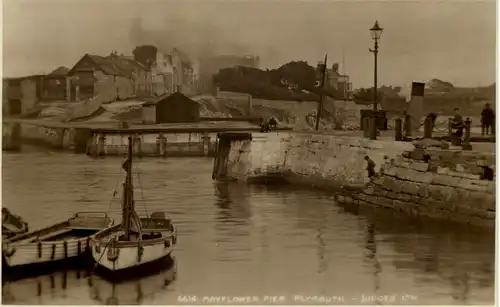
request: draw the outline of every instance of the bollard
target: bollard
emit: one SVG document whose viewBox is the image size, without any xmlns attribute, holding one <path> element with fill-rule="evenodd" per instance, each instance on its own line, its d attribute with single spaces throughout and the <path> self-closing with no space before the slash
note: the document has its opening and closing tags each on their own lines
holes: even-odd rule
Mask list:
<svg viewBox="0 0 500 307">
<path fill-rule="evenodd" d="M 369 124 L 370 118 L 368 117 L 364 117 L 363 120 L 363 135 L 365 138 L 369 138 Z"/>
<path fill-rule="evenodd" d="M 376 140 L 377 135 L 376 118 L 372 117 L 369 121 L 369 136 L 371 140 Z"/>
<path fill-rule="evenodd" d="M 470 139 L 471 133 L 470 134 L 471 124 L 471 119 L 469 118 L 467 118 L 466 122 L 465 120 L 464 139 L 462 145 L 462 149 L 465 150 L 472 150 L 472 147 L 470 143 Z"/>
<path fill-rule="evenodd" d="M 404 124 L 404 133 L 405 137 L 407 137 L 412 136 L 411 125 L 411 116 L 407 114 L 405 115 Z"/>
<path fill-rule="evenodd" d="M 432 123 L 432 119 L 430 118 L 426 118 L 424 122 L 424 137 L 425 139 L 429 139 L 432 138 L 432 129 L 433 131 Z"/>
<path fill-rule="evenodd" d="M 403 140 L 402 127 L 402 120 L 401 118 L 397 118 L 395 121 L 395 141 L 401 141 Z"/>
</svg>

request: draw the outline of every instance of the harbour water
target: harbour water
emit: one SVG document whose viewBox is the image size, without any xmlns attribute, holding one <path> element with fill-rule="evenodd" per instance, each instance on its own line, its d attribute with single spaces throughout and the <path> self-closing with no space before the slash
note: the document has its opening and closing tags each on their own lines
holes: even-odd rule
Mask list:
<svg viewBox="0 0 500 307">
<path fill-rule="evenodd" d="M 290 187 L 269 187 L 214 183 L 211 178 L 213 160 L 206 158 L 135 159 L 135 197 L 140 213 L 164 210 L 172 217 L 179 231 L 174 268 L 140 279 L 114 285 L 95 276 L 90 279 L 81 271 L 60 272 L 6 283 L 3 287 L 2 303 L 8 304 L 225 304 L 251 303 L 263 304 L 494 304 L 494 232 L 425 219 L 416 220 L 389 210 L 338 206 L 331 195 L 313 190 L 301 190 Z M 4 153 L 2 163 L 2 204 L 24 218 L 33 229 L 66 219 L 77 211 L 106 211 L 115 218 L 120 218 L 120 189 L 123 176 L 120 158 L 93 159 L 86 156 L 32 150 L 19 153 Z"/>
</svg>

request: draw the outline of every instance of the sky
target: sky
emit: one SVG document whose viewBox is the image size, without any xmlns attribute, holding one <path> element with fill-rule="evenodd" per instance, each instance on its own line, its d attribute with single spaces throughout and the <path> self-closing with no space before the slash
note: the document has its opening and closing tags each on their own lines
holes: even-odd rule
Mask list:
<svg viewBox="0 0 500 307">
<path fill-rule="evenodd" d="M 275 68 L 290 61 L 304 60 L 315 66 L 328 53 L 329 66 L 336 61 L 340 64 L 340 71 L 349 75 L 354 88 L 373 86 L 373 54 L 368 51 L 373 45 L 369 30 L 377 19 L 384 30 L 380 42 L 378 69 L 378 85 L 406 85 L 414 81 L 424 81 L 437 78 L 451 82 L 458 86 L 490 85 L 496 79 L 496 2 L 477 0 L 360 1 L 306 0 L 112 0 L 3 0 L 3 76 L 10 77 L 49 72 L 62 65 L 71 68 L 85 53 L 107 55 L 113 50 L 129 55 L 137 44 L 150 43 L 166 48 L 178 47 L 193 55 L 204 54 L 250 54 L 260 56 L 261 68 Z"/>
</svg>

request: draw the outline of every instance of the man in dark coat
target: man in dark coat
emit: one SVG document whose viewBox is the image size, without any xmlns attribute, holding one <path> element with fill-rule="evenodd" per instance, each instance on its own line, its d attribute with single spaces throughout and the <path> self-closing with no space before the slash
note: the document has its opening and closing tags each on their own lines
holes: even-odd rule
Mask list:
<svg viewBox="0 0 500 307">
<path fill-rule="evenodd" d="M 493 133 L 493 122 L 495 118 L 495 114 L 489 103 L 486 103 L 481 113 L 481 119 L 482 135 L 494 134 Z"/>
<path fill-rule="evenodd" d="M 366 155 L 364 158 L 367 162 L 367 166 L 366 168 L 368 175 L 369 179 L 370 178 L 374 177 L 376 173 L 375 170 L 375 165 L 376 165 L 374 161 L 369 158 L 370 157 Z"/>
</svg>

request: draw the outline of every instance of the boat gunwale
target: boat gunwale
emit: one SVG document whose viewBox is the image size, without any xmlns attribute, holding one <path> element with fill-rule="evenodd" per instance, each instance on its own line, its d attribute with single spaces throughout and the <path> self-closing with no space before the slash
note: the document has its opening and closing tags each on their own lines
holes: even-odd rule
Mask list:
<svg viewBox="0 0 500 307">
<path fill-rule="evenodd" d="M 173 230 L 169 229 L 163 229 L 171 233 L 167 235 L 162 234 L 162 237 L 158 238 L 148 239 L 129 241 L 120 241 L 118 240 L 114 242 L 114 248 L 133 247 L 138 247 L 139 245 L 144 246 L 149 246 L 159 244 L 164 242 L 170 240 L 176 236 L 176 228 L 172 225 Z M 96 234 L 90 239 L 93 245 L 97 244 L 107 246 L 111 240 L 110 236 L 116 231 L 121 228 L 121 224 L 118 224 L 103 230 Z M 159 231 L 159 229 L 154 229 L 150 231 Z M 143 229 L 143 231 L 148 231 L 148 229 Z"/>
<path fill-rule="evenodd" d="M 2 242 L 4 246 L 6 245 L 10 246 L 19 247 L 32 245 L 36 245 L 40 242 L 43 244 L 52 244 L 66 241 L 67 242 L 72 242 L 96 235 L 99 231 L 102 231 L 97 228 L 77 226 L 72 228 L 71 223 L 75 218 L 80 217 L 78 212 L 74 216 L 65 221 L 57 223 L 53 225 L 17 235 L 7 239 Z M 79 238 L 63 240 L 39 240 L 40 236 L 47 235 L 58 230 L 66 229 L 73 230 L 84 230 L 82 229 L 91 230 L 95 230 L 97 231 L 93 234 Z M 102 219 L 106 220 L 108 225 L 108 226 L 103 229 L 106 229 L 114 223 L 114 220 L 106 215 Z M 26 242 L 29 238 L 31 240 Z"/>
</svg>

